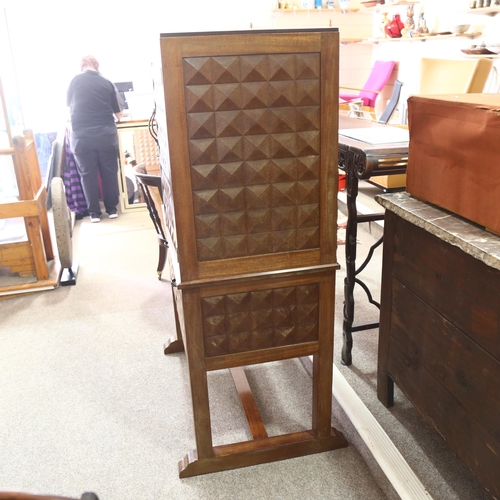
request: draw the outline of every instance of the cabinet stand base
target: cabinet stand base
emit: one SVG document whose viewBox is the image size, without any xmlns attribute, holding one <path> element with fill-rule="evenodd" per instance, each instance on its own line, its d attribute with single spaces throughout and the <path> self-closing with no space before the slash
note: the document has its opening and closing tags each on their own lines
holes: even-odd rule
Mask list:
<svg viewBox="0 0 500 500">
<path fill-rule="evenodd" d="M 330 436 L 325 438 L 315 438 L 312 431 L 304 431 L 283 435 L 226 445 L 218 446 L 213 448 L 213 458 L 198 459 L 196 450 L 190 451 L 179 463 L 179 474 L 181 478 L 233 469 L 292 458 L 346 447 L 348 444 L 343 435 L 333 427 Z"/>
<path fill-rule="evenodd" d="M 178 339 L 176 335 L 171 336 L 164 345 L 164 353 L 165 355 L 173 353 L 183 352 L 184 350 L 184 346 L 182 340 Z"/>
</svg>

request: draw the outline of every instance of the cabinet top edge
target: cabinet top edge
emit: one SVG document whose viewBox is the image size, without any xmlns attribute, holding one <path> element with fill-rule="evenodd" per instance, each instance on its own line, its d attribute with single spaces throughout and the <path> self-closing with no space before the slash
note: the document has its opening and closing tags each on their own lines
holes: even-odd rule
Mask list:
<svg viewBox="0 0 500 500">
<path fill-rule="evenodd" d="M 294 28 L 272 29 L 259 29 L 241 30 L 219 31 L 209 31 L 187 32 L 181 32 L 161 33 L 159 38 L 193 37 L 198 36 L 215 36 L 238 35 L 278 34 L 289 34 L 312 33 L 338 33 L 338 28 L 334 27 L 327 27 L 325 28 Z"/>
</svg>

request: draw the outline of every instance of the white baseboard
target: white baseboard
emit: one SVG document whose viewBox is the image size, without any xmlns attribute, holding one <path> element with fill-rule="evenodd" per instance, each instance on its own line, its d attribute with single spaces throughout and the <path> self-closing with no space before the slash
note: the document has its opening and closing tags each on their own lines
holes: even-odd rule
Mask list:
<svg viewBox="0 0 500 500">
<path fill-rule="evenodd" d="M 432 498 L 399 451 L 374 417 L 355 392 L 335 365 L 333 365 L 333 396 L 342 408 L 363 441 L 395 490 L 402 500 L 431 500 Z"/>
</svg>

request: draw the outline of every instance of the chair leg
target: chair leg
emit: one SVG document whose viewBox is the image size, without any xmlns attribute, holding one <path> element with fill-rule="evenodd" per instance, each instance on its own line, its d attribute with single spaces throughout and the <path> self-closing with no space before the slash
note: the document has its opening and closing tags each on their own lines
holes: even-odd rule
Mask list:
<svg viewBox="0 0 500 500">
<path fill-rule="evenodd" d="M 165 266 L 166 261 L 167 249 L 164 244 L 160 244 L 159 249 L 159 258 L 158 265 L 157 269 L 158 279 L 161 280 L 162 273 Z"/>
</svg>

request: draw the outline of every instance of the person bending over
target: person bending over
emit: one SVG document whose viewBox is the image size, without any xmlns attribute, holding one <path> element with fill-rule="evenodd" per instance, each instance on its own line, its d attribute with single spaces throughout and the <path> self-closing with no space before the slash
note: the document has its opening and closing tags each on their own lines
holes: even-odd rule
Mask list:
<svg viewBox="0 0 500 500">
<path fill-rule="evenodd" d="M 94 56 L 84 56 L 81 62 L 81 73 L 75 76 L 70 83 L 67 94 L 67 104 L 70 109 L 71 130 L 70 135 L 70 145 L 75 157 L 90 215 L 91 222 L 99 222 L 101 217 L 100 194 L 98 176 L 100 172 L 102 182 L 104 206 L 109 218 L 113 219 L 117 217 L 117 206 L 119 202 L 118 167 L 118 138 L 115 119 L 119 120 L 123 115 L 119 97 L 114 84 L 99 73 L 99 64 Z"/>
</svg>

